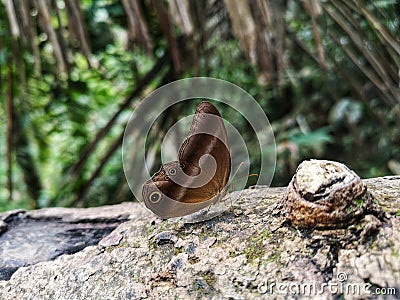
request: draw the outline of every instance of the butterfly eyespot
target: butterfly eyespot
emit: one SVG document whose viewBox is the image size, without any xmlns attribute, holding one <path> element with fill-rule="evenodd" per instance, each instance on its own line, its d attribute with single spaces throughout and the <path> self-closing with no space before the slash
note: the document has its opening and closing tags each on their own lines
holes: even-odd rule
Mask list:
<svg viewBox="0 0 400 300">
<path fill-rule="evenodd" d="M 172 176 L 176 175 L 177 172 L 175 168 L 171 168 L 168 172 L 169 175 Z"/>
<path fill-rule="evenodd" d="M 152 192 L 150 195 L 149 200 L 153 203 L 158 203 L 160 201 L 161 197 L 161 193 L 157 191 L 156 192 Z"/>
<path fill-rule="evenodd" d="M 164 178 L 165 180 L 169 180 L 170 178 L 167 174 Z"/>
<path fill-rule="evenodd" d="M 181 169 L 184 169 L 186 166 L 182 161 L 179 165 Z"/>
</svg>

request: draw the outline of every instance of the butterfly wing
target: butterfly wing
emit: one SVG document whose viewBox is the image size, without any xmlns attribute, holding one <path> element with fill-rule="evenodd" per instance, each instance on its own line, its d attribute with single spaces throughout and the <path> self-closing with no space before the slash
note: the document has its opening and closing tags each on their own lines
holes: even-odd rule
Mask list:
<svg viewBox="0 0 400 300">
<path fill-rule="evenodd" d="M 188 136 L 183 143 L 179 151 L 179 161 L 184 167 L 183 171 L 189 176 L 193 176 L 193 170 L 197 168 L 198 174 L 204 172 L 206 176 L 211 179 L 199 190 L 197 188 L 191 189 L 187 195 L 187 199 L 182 202 L 188 202 L 192 194 L 203 194 L 205 198 L 209 199 L 210 195 L 215 196 L 224 189 L 228 181 L 231 169 L 231 160 L 227 134 L 225 126 L 220 114 L 216 107 L 209 102 L 205 101 L 197 106 L 189 132 Z M 200 161 L 204 155 L 209 155 L 214 158 L 216 165 L 215 172 L 206 167 L 202 167 Z"/>
<path fill-rule="evenodd" d="M 178 161 L 171 162 L 163 165 L 143 186 L 142 193 L 146 206 L 158 215 L 165 218 L 181 216 L 195 212 L 210 205 L 225 188 L 229 178 L 231 166 L 231 160 L 230 156 L 226 129 L 222 119 L 217 109 L 209 102 L 203 102 L 198 105 L 187 137 L 179 149 Z M 210 155 L 214 160 L 214 168 L 207 168 L 208 164 L 203 164 L 202 158 L 210 159 Z M 203 184 L 199 184 L 199 178 L 206 178 Z"/>
<path fill-rule="evenodd" d="M 210 205 L 213 201 L 213 194 L 203 190 L 200 188 L 190 188 L 180 185 L 173 181 L 177 179 L 170 175 L 172 170 L 176 170 L 181 167 L 179 161 L 173 161 L 161 166 L 160 170 L 154 174 L 152 178 L 145 182 L 142 189 L 142 194 L 146 207 L 151 210 L 159 216 L 163 218 L 169 218 L 187 215 L 195 212 Z M 173 176 L 180 176 L 177 174 Z"/>
</svg>

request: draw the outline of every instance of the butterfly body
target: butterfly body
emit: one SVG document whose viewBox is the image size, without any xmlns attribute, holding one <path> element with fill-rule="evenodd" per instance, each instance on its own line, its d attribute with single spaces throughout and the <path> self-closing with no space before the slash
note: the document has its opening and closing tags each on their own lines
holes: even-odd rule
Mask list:
<svg viewBox="0 0 400 300">
<path fill-rule="evenodd" d="M 142 193 L 146 207 L 161 217 L 168 218 L 182 216 L 193 213 L 212 204 L 220 199 L 225 192 L 231 169 L 231 161 L 226 130 L 224 123 L 217 109 L 209 102 L 201 102 L 197 108 L 187 137 L 179 149 L 178 161 L 174 161 L 164 164 L 143 186 Z"/>
</svg>

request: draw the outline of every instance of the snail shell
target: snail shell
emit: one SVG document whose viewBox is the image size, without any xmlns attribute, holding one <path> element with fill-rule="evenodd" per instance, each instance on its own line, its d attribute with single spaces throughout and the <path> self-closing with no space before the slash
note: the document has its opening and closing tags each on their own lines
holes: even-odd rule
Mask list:
<svg viewBox="0 0 400 300">
<path fill-rule="evenodd" d="M 334 161 L 322 160 L 309 160 L 301 163 L 288 186 L 284 202 L 285 203 L 286 215 L 293 225 L 297 227 L 310 228 L 340 228 L 345 227 L 353 223 L 362 217 L 368 211 L 376 210 L 372 195 L 367 192 L 367 188 L 358 175 L 343 164 Z"/>
</svg>

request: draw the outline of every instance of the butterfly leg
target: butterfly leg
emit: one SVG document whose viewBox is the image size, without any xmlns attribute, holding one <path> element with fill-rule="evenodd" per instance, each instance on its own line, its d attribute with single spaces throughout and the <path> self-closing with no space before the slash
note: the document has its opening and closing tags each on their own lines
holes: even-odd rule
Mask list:
<svg viewBox="0 0 400 300">
<path fill-rule="evenodd" d="M 229 210 L 236 215 L 234 212 L 233 201 L 231 195 L 228 195 L 230 205 Z M 233 189 L 233 185 L 229 185 L 229 188 L 227 185 L 226 190 L 230 190 L 228 191 L 231 192 L 235 189 Z M 227 199 L 224 202 L 225 204 Z"/>
<path fill-rule="evenodd" d="M 228 198 L 229 196 L 230 205 L 230 209 L 229 209 L 231 213 L 233 213 L 235 216 L 236 217 L 240 216 L 235 212 L 232 199 L 229 195 Z"/>
<path fill-rule="evenodd" d="M 228 207 L 227 202 L 229 198 L 229 211 L 235 215 L 236 217 L 239 216 L 235 213 L 234 209 L 233 202 L 231 195 L 229 195 L 225 198 L 223 198 L 224 206 L 227 207 L 227 205 Z"/>
<path fill-rule="evenodd" d="M 222 197 L 226 194 L 224 193 L 219 193 L 219 194 L 218 198 L 209 205 L 207 209 L 204 213 L 204 215 L 207 215 L 209 212 L 212 206 L 217 203 L 220 202 L 221 198 Z M 224 202 L 225 204 L 225 201 Z"/>
<path fill-rule="evenodd" d="M 211 203 L 207 208 L 207 209 L 204 213 L 204 215 L 207 215 L 209 212 L 211 208 L 214 204 L 215 203 Z"/>
</svg>

